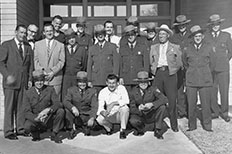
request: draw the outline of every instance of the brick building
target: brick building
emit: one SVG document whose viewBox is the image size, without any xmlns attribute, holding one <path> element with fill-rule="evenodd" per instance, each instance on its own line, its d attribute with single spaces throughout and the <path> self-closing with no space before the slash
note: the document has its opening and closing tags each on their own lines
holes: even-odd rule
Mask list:
<svg viewBox="0 0 232 154">
<path fill-rule="evenodd" d="M 121 35 L 123 28 L 125 25 L 125 19 L 132 15 L 139 17 L 141 30 L 147 22 L 156 22 L 158 26 L 164 23 L 171 25 L 174 21 L 176 15 L 183 14 L 187 15 L 188 18 L 192 20 L 191 24 L 199 24 L 205 28 L 209 15 L 217 13 L 226 19 L 225 23 L 222 25 L 224 29 L 232 27 L 232 15 L 231 11 L 232 1 L 230 0 L 179 0 L 103 0 L 68 0 L 70 1 L 62 0 L 0 0 L 0 42 L 10 39 L 14 36 L 14 30 L 17 24 L 23 24 L 27 25 L 31 23 L 37 24 L 41 30 L 44 23 L 51 21 L 52 16 L 59 14 L 64 17 L 64 29 L 71 27 L 75 28 L 75 20 L 77 16 L 86 16 L 88 21 L 87 28 L 87 32 L 91 33 L 94 25 L 103 22 L 108 19 L 112 20 L 115 24 L 115 30 L 117 35 Z M 3 101 L 4 97 L 1 85 L 2 79 L 0 74 L 0 129 L 2 128 L 3 118 Z M 232 91 L 232 86 L 229 90 Z"/>
</svg>

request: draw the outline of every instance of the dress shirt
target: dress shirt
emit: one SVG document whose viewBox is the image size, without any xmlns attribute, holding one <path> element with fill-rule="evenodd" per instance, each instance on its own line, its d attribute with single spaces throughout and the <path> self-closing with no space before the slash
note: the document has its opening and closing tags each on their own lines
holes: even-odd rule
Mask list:
<svg viewBox="0 0 232 154">
<path fill-rule="evenodd" d="M 75 53 L 77 46 L 76 44 L 74 47 L 72 47 L 70 44 L 66 47 L 68 47 L 68 50 L 71 55 L 72 53 L 71 52 L 71 48 L 73 48 L 73 49 L 73 53 Z"/>
<path fill-rule="evenodd" d="M 97 115 L 99 115 L 101 111 L 102 111 L 106 110 L 104 108 L 105 104 L 108 105 L 109 105 L 113 102 L 117 101 L 118 102 L 120 107 L 125 105 L 129 104 L 129 98 L 128 93 L 126 89 L 123 85 L 118 85 L 118 87 L 112 92 L 107 88 L 109 87 L 106 87 L 99 92 L 98 101 L 98 108 Z"/>
<path fill-rule="evenodd" d="M 106 41 L 101 42 L 103 43 L 98 43 L 98 45 L 102 47 L 103 49 Z"/>
<path fill-rule="evenodd" d="M 159 49 L 159 54 L 158 67 L 167 66 L 168 66 L 166 53 L 167 53 L 168 44 L 168 40 L 166 43 L 162 44 L 160 44 Z"/>
<path fill-rule="evenodd" d="M 220 31 L 214 32 L 213 30 L 212 35 L 214 37 L 218 37 L 220 33 Z"/>
<path fill-rule="evenodd" d="M 131 44 L 132 45 L 134 49 L 137 42 L 136 41 L 133 43 L 128 42 L 129 47 L 131 48 Z"/>
<path fill-rule="evenodd" d="M 199 50 L 201 48 L 202 44 L 202 43 L 198 45 L 196 44 L 194 44 L 195 48 L 195 49 Z"/>
<path fill-rule="evenodd" d="M 20 43 L 15 37 L 14 40 L 15 40 L 18 50 L 19 48 L 19 43 Z M 22 42 L 21 41 L 23 53 L 23 58 L 25 56 L 24 53 L 24 43 Z"/>
<path fill-rule="evenodd" d="M 54 39 L 53 39 L 51 40 L 50 41 L 50 50 L 54 41 Z M 48 48 L 48 44 L 49 40 L 48 39 L 44 39 L 46 40 L 46 45 Z"/>
</svg>

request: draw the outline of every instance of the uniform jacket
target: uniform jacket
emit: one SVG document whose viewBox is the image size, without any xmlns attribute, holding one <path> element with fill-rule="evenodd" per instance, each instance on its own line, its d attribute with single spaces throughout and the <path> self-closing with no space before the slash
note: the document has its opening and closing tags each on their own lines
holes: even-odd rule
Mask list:
<svg viewBox="0 0 232 154">
<path fill-rule="evenodd" d="M 14 39 L 13 39 L 3 43 L 0 50 L 0 72 L 2 73 L 3 77 L 3 87 L 9 89 L 18 89 L 24 87 L 27 89 L 28 83 L 28 81 L 32 81 L 33 61 L 33 52 L 30 46 L 25 44 L 24 45 L 24 58 L 22 59 L 19 54 L 18 48 Z M 6 84 L 6 79 L 9 75 L 13 75 L 14 76 L 16 80 L 13 84 L 9 85 Z"/>
<path fill-rule="evenodd" d="M 119 55 L 116 49 L 117 48 L 116 45 L 109 42 L 105 41 L 104 48 L 103 46 L 102 50 L 98 44 L 96 44 L 90 47 L 89 51 L 87 68 L 88 78 L 89 81 L 92 81 L 92 84 L 95 85 L 105 85 L 106 77 L 110 74 L 112 73 L 118 75 L 119 73 L 119 64 L 120 58 L 119 60 Z"/>
<path fill-rule="evenodd" d="M 186 46 L 191 42 L 191 39 L 188 38 L 190 34 L 189 30 L 188 32 L 187 30 L 186 33 L 184 36 L 180 33 L 174 33 L 174 35 L 170 38 L 170 42 L 175 44 L 180 45 L 181 49 Z"/>
<path fill-rule="evenodd" d="M 212 34 L 209 32 L 205 37 L 206 41 L 207 41 L 213 46 L 213 50 L 215 54 L 215 69 L 214 71 L 222 72 L 225 71 L 229 71 L 229 60 L 231 59 L 232 55 L 232 44 L 231 35 L 229 33 L 220 31 L 219 36 L 217 38 L 213 38 Z"/>
<path fill-rule="evenodd" d="M 212 86 L 212 79 L 211 70 L 213 70 L 214 66 L 214 55 L 212 50 L 212 46 L 210 44 L 203 42 L 202 45 L 198 51 L 193 44 L 191 44 L 188 46 L 184 48 L 182 58 L 184 66 L 186 69 L 186 86 L 202 87 L 207 86 Z"/>
<path fill-rule="evenodd" d="M 76 36 L 76 40 L 79 45 L 84 46 L 84 47 L 86 50 L 87 52 L 89 48 L 89 47 L 93 45 L 93 40 L 91 36 L 89 34 L 85 33 L 80 36 Z"/>
<path fill-rule="evenodd" d="M 140 115 L 142 114 L 139 110 L 138 108 L 140 104 L 153 103 L 153 109 L 156 109 L 162 105 L 164 105 L 168 103 L 168 101 L 167 97 L 158 90 L 157 87 L 150 86 L 144 91 L 144 95 L 142 95 L 140 90 L 139 86 L 135 86 L 129 94 L 130 100 L 130 113 L 132 114 L 136 114 Z"/>
<path fill-rule="evenodd" d="M 119 52 L 121 60 L 120 61 L 120 72 L 119 76 L 124 79 L 124 83 L 125 85 L 138 84 L 132 80 L 137 77 L 137 73 L 142 70 L 149 72 L 149 48 L 145 45 L 138 42 L 136 42 L 136 44 L 132 50 L 127 43 L 120 47 Z"/>
<path fill-rule="evenodd" d="M 47 50 L 46 40 L 44 39 L 35 43 L 34 57 L 34 61 L 35 69 L 44 69 L 46 73 L 53 71 L 55 75 L 54 74 L 54 78 L 51 81 L 46 83 L 46 84 L 51 85 L 60 85 L 62 81 L 62 79 L 63 71 L 62 71 L 65 61 L 65 54 L 64 45 L 58 41 L 56 40 L 54 40 L 50 50 L 50 53 L 48 57 Z"/>
<path fill-rule="evenodd" d="M 72 86 L 74 87 L 69 88 L 67 94 L 64 99 L 63 103 L 65 107 L 66 108 L 71 111 L 72 107 L 74 107 L 75 106 L 78 110 L 80 114 L 86 114 L 91 116 L 89 117 L 94 117 L 96 116 L 97 108 L 98 110 L 97 94 L 96 90 L 92 88 L 87 88 L 82 97 L 80 90 L 77 86 Z"/>
<path fill-rule="evenodd" d="M 147 44 L 148 44 L 149 47 L 151 47 L 151 46 L 156 44 L 159 43 L 159 39 L 157 34 L 155 37 L 156 38 L 151 39 L 153 40 L 148 40 Z M 150 49 L 149 48 L 149 50 L 150 50 Z"/>
<path fill-rule="evenodd" d="M 26 90 L 23 100 L 25 111 L 25 118 L 31 121 L 35 121 L 34 120 L 38 115 L 40 112 L 46 108 L 50 107 L 53 111 L 54 112 L 59 108 L 63 107 L 62 106 L 56 93 L 54 87 L 44 86 L 44 89 L 41 91 L 40 96 L 37 92 L 35 87 L 30 88 L 27 92 Z"/>
<path fill-rule="evenodd" d="M 168 42 L 167 53 L 166 51 L 167 60 L 169 71 L 169 75 L 173 75 L 174 74 L 182 67 L 181 54 L 180 48 L 179 45 L 178 45 Z M 157 66 L 158 66 L 159 54 L 160 56 L 159 51 L 160 43 L 156 44 L 151 46 L 150 55 L 151 72 L 154 76 L 156 74 Z"/>
<path fill-rule="evenodd" d="M 87 65 L 87 54 L 85 48 L 83 46 L 77 45 L 77 47 L 74 53 L 72 55 L 70 52 L 67 46 L 65 48 L 65 57 L 64 74 L 67 75 L 71 75 L 76 76 L 77 72 L 82 71 L 86 71 Z"/>
<path fill-rule="evenodd" d="M 139 34 L 136 39 L 137 39 L 137 42 L 141 44 L 143 44 L 147 46 L 148 46 L 148 42 L 147 37 L 144 36 Z M 127 38 L 127 36 L 125 35 L 121 37 L 119 44 L 120 47 L 126 45 L 128 41 Z"/>
</svg>

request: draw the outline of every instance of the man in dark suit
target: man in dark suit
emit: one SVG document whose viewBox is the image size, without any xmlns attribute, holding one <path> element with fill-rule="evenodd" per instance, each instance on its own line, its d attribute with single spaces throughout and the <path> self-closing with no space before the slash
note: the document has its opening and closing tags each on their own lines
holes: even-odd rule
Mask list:
<svg viewBox="0 0 232 154">
<path fill-rule="evenodd" d="M 215 67 L 213 71 L 213 89 L 211 95 L 212 95 L 211 100 L 211 109 L 214 113 L 213 117 L 217 117 L 219 116 L 227 122 L 231 121 L 229 115 L 228 117 L 229 107 L 229 83 L 230 75 L 229 66 L 229 62 L 232 57 L 232 43 L 231 36 L 230 34 L 226 32 L 222 32 L 220 27 L 221 23 L 226 19 L 221 19 L 219 15 L 217 14 L 213 14 L 215 15 L 210 16 L 208 24 L 209 28 L 209 32 L 206 35 L 206 40 L 212 44 L 214 53 L 215 53 L 216 58 L 215 59 Z M 220 93 L 221 99 L 221 105 L 219 108 L 218 101 L 218 88 Z"/>
<path fill-rule="evenodd" d="M 26 36 L 26 27 L 23 25 L 17 25 L 15 32 L 15 38 L 11 40 L 3 42 L 1 49 L 0 56 L 0 71 L 3 76 L 3 89 L 5 97 L 4 102 L 5 111 L 4 120 L 4 134 L 5 138 L 11 139 L 13 140 L 18 139 L 16 135 L 26 135 L 24 129 L 24 124 L 25 120 L 23 112 L 23 107 L 22 102 L 24 90 L 29 88 L 32 84 L 31 79 L 33 68 L 33 63 L 32 50 L 30 46 L 23 43 L 23 41 Z M 14 117 L 16 122 L 16 134 L 14 131 Z"/>
<path fill-rule="evenodd" d="M 76 85 L 76 76 L 77 72 L 82 71 L 86 71 L 87 65 L 87 53 L 84 46 L 79 45 L 76 41 L 76 37 L 75 33 L 72 28 L 71 28 L 66 31 L 67 46 L 66 44 L 65 49 L 65 58 L 64 73 L 62 87 L 62 101 L 67 93 L 67 89 Z"/>
<path fill-rule="evenodd" d="M 98 109 L 97 94 L 96 90 L 93 88 L 88 87 L 87 82 L 88 84 L 87 77 L 87 73 L 83 71 L 79 71 L 76 76 L 77 84 L 69 88 L 67 94 L 64 99 L 63 103 L 65 107 L 66 114 L 65 119 L 66 117 L 66 129 L 70 130 L 69 139 L 73 139 L 74 137 L 75 132 L 73 128 L 73 124 L 75 124 L 76 129 L 77 128 L 79 127 L 83 129 L 85 135 L 90 135 L 90 129 L 93 127 L 96 116 L 97 110 Z"/>
<path fill-rule="evenodd" d="M 62 142 L 58 136 L 59 131 L 63 128 L 64 122 L 63 120 L 64 116 L 64 111 L 57 95 L 53 87 L 47 86 L 44 85 L 45 76 L 42 70 L 37 70 L 33 72 L 33 76 L 34 86 L 25 93 L 23 101 L 25 107 L 24 112 L 26 120 L 25 125 L 25 129 L 27 132 L 32 134 L 32 141 L 39 141 L 40 139 L 40 133 L 44 130 L 49 129 L 47 128 L 52 128 L 52 131 L 51 140 L 53 140 L 57 143 L 62 143 Z"/>
<path fill-rule="evenodd" d="M 148 73 L 149 72 L 143 71 L 139 71 L 136 79 L 133 79 L 137 82 L 137 86 L 133 88 L 131 92 L 129 93 L 130 99 L 130 116 L 129 121 L 132 126 L 136 130 L 134 134 L 137 136 L 140 136 L 144 134 L 144 128 L 146 123 L 154 123 L 154 136 L 158 138 L 159 139 L 163 139 L 163 133 L 164 123 L 166 123 L 162 120 L 165 118 L 166 114 L 166 105 L 168 101 L 167 97 L 159 91 L 157 87 L 151 86 L 150 81 L 151 81 L 155 78 L 149 78 Z"/>
<path fill-rule="evenodd" d="M 155 30 L 156 26 L 157 25 L 153 22 L 148 23 L 146 26 L 145 24 L 146 28 L 147 29 L 143 30 L 147 32 L 147 39 L 148 43 L 147 43 L 150 48 L 152 44 L 153 45 L 157 43 L 159 43 L 158 36 L 156 32 L 156 28 Z"/>
</svg>

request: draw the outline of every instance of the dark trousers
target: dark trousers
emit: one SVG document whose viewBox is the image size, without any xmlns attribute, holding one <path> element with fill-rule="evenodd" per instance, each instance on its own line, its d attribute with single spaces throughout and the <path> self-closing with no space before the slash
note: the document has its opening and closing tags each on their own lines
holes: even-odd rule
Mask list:
<svg viewBox="0 0 232 154">
<path fill-rule="evenodd" d="M 187 89 L 188 107 L 188 120 L 189 129 L 196 129 L 197 127 L 197 92 L 199 92 L 200 99 L 202 111 L 202 124 L 204 129 L 206 129 L 210 130 L 212 127 L 211 113 L 210 106 L 210 95 L 211 87 L 189 87 L 188 85 Z"/>
<path fill-rule="evenodd" d="M 213 85 L 211 95 L 211 109 L 218 117 L 219 113 L 220 113 L 224 115 L 224 116 L 228 116 L 229 106 L 229 84 L 230 80 L 229 73 L 228 71 L 224 72 L 214 72 L 213 75 Z M 219 107 L 218 102 L 218 89 L 219 89 L 221 101 L 221 108 Z"/>
<path fill-rule="evenodd" d="M 181 69 L 177 72 L 177 86 L 178 90 L 177 97 L 177 112 L 180 116 L 187 115 L 187 100 L 186 95 L 184 91 L 184 85 L 185 71 Z"/>
<path fill-rule="evenodd" d="M 69 88 L 76 85 L 77 84 L 76 75 L 68 75 L 64 74 L 63 78 L 62 91 L 62 99 L 63 101 L 65 96 L 66 96 L 68 88 Z"/>
<path fill-rule="evenodd" d="M 167 106 L 163 105 L 156 109 L 152 109 L 147 113 L 143 113 L 141 116 L 136 114 L 131 114 L 129 120 L 130 123 L 132 127 L 139 131 L 144 131 L 145 124 L 148 123 L 154 123 L 155 129 L 160 129 L 161 131 L 163 124 L 163 119 L 165 118 L 166 114 L 166 107 Z"/>
<path fill-rule="evenodd" d="M 16 122 L 16 129 L 17 133 L 24 133 L 24 126 L 25 120 L 24 113 L 23 100 L 23 96 L 24 88 L 18 89 L 8 89 L 4 88 L 3 90 L 5 98 L 4 101 L 4 107 L 5 111 L 4 116 L 4 136 L 7 136 L 14 133 L 14 125 Z"/>
<path fill-rule="evenodd" d="M 50 119 L 48 119 L 47 123 L 44 124 L 44 123 L 34 121 L 26 120 L 25 125 L 25 131 L 29 133 L 30 132 L 37 132 L 42 130 L 46 130 L 47 129 L 52 128 L 52 130 L 54 133 L 58 133 L 62 128 L 63 130 L 64 124 L 64 110 L 60 108 L 56 112 L 51 115 Z"/>
<path fill-rule="evenodd" d="M 167 69 L 163 71 L 158 69 L 156 72 L 155 79 L 153 82 L 153 85 L 157 87 L 163 94 L 167 96 L 169 102 L 168 103 L 168 112 L 170 120 L 171 126 L 172 129 L 176 129 L 178 127 L 177 118 L 176 100 L 177 98 L 177 74 L 169 75 L 169 71 Z"/>
<path fill-rule="evenodd" d="M 82 128 L 80 127 L 87 126 L 87 123 L 90 118 L 90 116 L 86 114 L 87 115 L 84 115 L 82 114 L 77 117 L 75 117 L 73 113 L 67 109 L 65 109 L 65 111 L 66 115 L 65 113 L 66 127 L 67 129 L 71 129 L 73 128 L 73 124 L 77 125 L 75 126 Z"/>
</svg>

